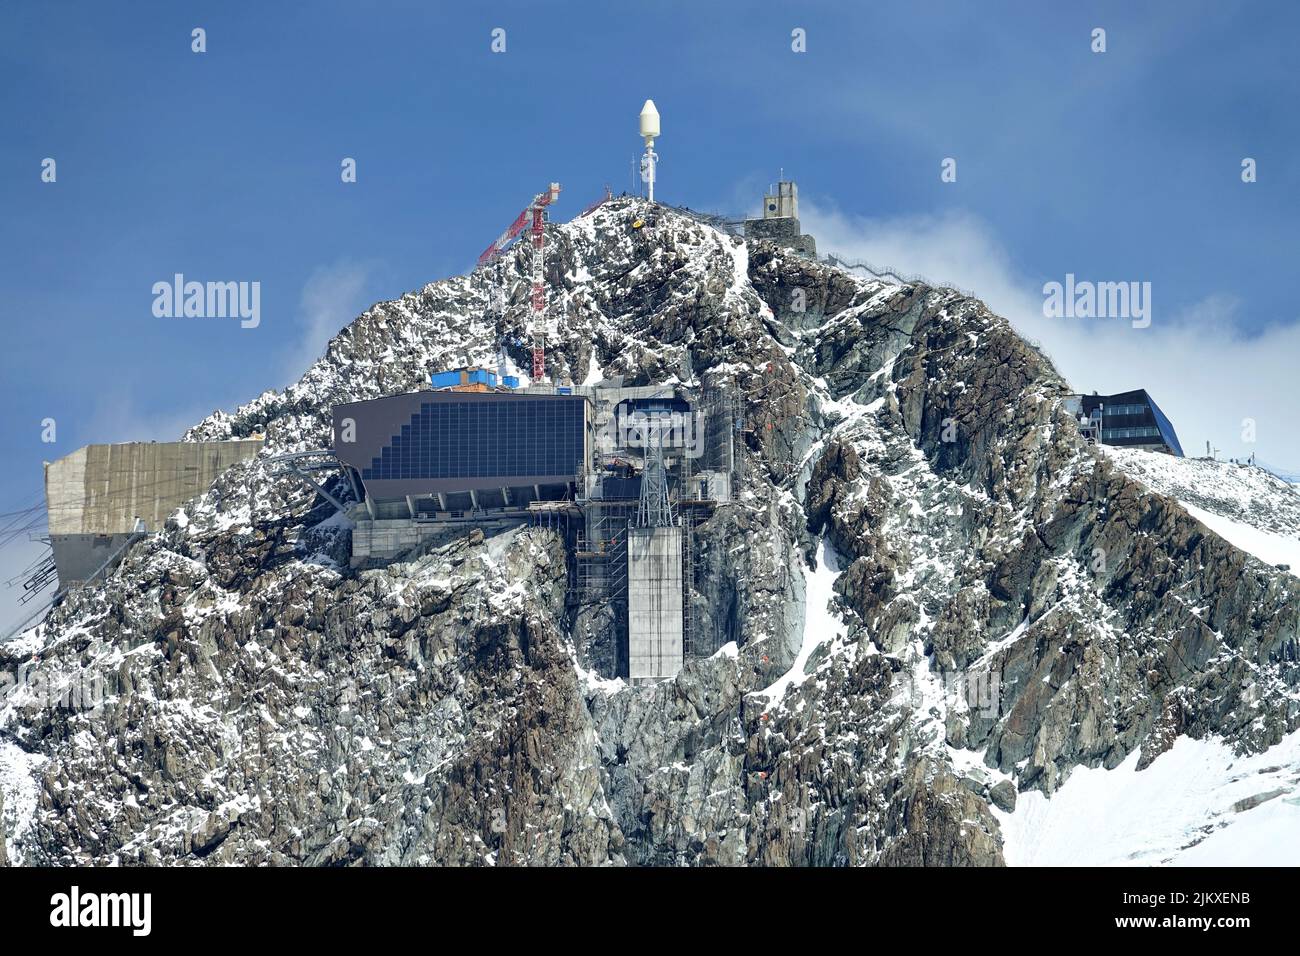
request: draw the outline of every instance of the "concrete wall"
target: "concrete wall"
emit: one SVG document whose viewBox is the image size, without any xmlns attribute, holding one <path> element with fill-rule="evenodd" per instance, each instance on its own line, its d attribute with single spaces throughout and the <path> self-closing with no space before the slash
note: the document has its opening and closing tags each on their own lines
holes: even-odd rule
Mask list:
<svg viewBox="0 0 1300 956">
<path fill-rule="evenodd" d="M 61 587 L 86 581 L 107 562 L 118 554 L 132 536 L 128 534 L 100 535 L 89 534 L 51 535 L 51 545 Z"/>
<path fill-rule="evenodd" d="M 781 217 L 783 218 L 750 219 L 745 222 L 745 234 L 747 238 L 767 239 L 803 255 L 816 256 L 816 241 L 810 234 L 802 234 L 798 218 Z"/>
<path fill-rule="evenodd" d="M 368 520 L 360 518 L 353 522 L 351 563 L 354 568 L 372 559 L 387 559 L 398 555 L 433 537 L 439 529 L 431 523 L 422 523 L 409 519 L 390 519 Z"/>
<path fill-rule="evenodd" d="M 189 500 L 205 492 L 220 473 L 237 462 L 254 457 L 263 447 L 261 439 L 223 442 L 134 443 L 86 446 L 59 460 L 45 465 L 45 485 L 50 535 L 61 586 L 86 580 L 123 546 L 134 529 L 137 517 L 143 520 L 148 532 L 157 532 L 172 512 Z"/>
<path fill-rule="evenodd" d="M 762 218 L 786 218 L 799 219 L 797 184 L 791 181 L 784 181 L 776 184 L 776 191 L 768 193 L 764 197 L 763 214 Z"/>
<path fill-rule="evenodd" d="M 357 507 L 349 510 L 349 516 L 353 522 L 351 561 L 351 567 L 363 567 L 373 561 L 382 562 L 396 558 L 423 544 L 453 540 L 476 528 L 489 535 L 528 524 L 528 517 L 513 513 L 506 513 L 496 517 L 484 516 L 439 522 L 419 521 L 410 518 L 370 519 L 364 507 Z"/>
<path fill-rule="evenodd" d="M 682 530 L 679 526 L 666 528 L 633 528 L 628 531 L 628 603 L 629 677 L 634 686 L 674 677 L 680 670 L 683 662 L 683 597 Z"/>
<path fill-rule="evenodd" d="M 184 502 L 206 491 L 219 474 L 235 463 L 255 456 L 263 446 L 262 440 L 218 442 L 134 443 L 86 446 L 59 460 L 45 465 L 45 486 L 50 534 L 94 534 L 105 535 L 131 533 L 137 517 L 142 518 L 150 532 L 159 530 L 169 515 Z"/>
</svg>

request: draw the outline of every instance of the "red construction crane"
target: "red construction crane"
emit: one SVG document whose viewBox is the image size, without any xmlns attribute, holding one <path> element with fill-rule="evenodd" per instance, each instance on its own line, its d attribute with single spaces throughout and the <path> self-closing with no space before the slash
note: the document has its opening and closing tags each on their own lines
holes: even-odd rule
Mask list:
<svg viewBox="0 0 1300 956">
<path fill-rule="evenodd" d="M 558 198 L 561 187 L 558 183 L 551 183 L 548 190 L 535 196 L 532 201 L 519 215 L 507 230 L 482 253 L 478 259 L 479 266 L 491 261 L 522 233 L 531 218 L 533 246 L 531 299 L 534 317 L 533 330 L 533 361 L 532 380 L 536 382 L 545 379 L 545 323 L 544 256 L 544 209 Z"/>
</svg>

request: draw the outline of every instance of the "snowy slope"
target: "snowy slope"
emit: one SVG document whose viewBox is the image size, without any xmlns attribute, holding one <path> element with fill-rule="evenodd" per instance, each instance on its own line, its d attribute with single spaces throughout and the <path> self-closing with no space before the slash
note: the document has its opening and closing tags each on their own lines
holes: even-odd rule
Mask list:
<svg viewBox="0 0 1300 956">
<path fill-rule="evenodd" d="M 1143 771 L 1135 769 L 1140 755 L 1133 753 L 1116 769 L 1078 768 L 1050 800 L 1039 792 L 1022 793 L 1012 814 L 996 811 L 1004 837 L 1004 852 L 1009 865 L 1296 865 L 1300 860 L 1300 731 L 1263 753 L 1240 758 L 1219 741 L 1182 738 Z"/>
<path fill-rule="evenodd" d="M 21 841 L 30 827 L 38 805 L 39 792 L 35 774 L 44 761 L 37 755 L 27 753 L 10 741 L 0 741 L 0 794 L 3 798 L 3 817 L 0 821 L 3 831 L 9 835 L 9 854 L 11 863 L 17 865 L 23 863 Z"/>
<path fill-rule="evenodd" d="M 1183 502 L 1190 514 L 1234 546 L 1253 555 L 1270 564 L 1287 567 L 1293 575 L 1300 577 L 1300 537 L 1264 530 L 1246 522 L 1232 519 Z"/>
<path fill-rule="evenodd" d="M 1300 861 L 1300 731 L 1263 752 L 1243 757 L 1221 740 L 1180 738 L 1146 768 L 1138 771 L 1140 755 L 1135 751 L 1116 769 L 1078 767 L 1050 798 L 1039 792 L 1022 793 L 1013 812 L 996 811 L 1003 832 L 1005 860 L 1011 865 L 1294 865 Z M 1182 458 L 1134 449 L 1098 446 L 1118 468 L 1153 491 L 1176 499 L 1192 516 L 1232 545 L 1270 564 L 1289 564 L 1293 574 L 1300 572 L 1300 496 L 1293 487 L 1261 469 L 1205 459 Z"/>
<path fill-rule="evenodd" d="M 1261 468 L 1197 458 L 1180 458 L 1164 454 L 1109 446 L 1098 446 L 1122 470 L 1154 491 L 1176 498 L 1190 514 L 1229 543 L 1271 565 L 1288 564 L 1292 573 L 1300 577 L 1300 491 Z"/>
<path fill-rule="evenodd" d="M 824 538 L 819 542 L 817 558 L 818 564 L 816 570 L 803 569 L 806 589 L 806 611 L 801 645 L 794 662 L 786 673 L 761 692 L 772 705 L 781 702 L 791 686 L 800 683 L 808 677 L 807 666 L 810 658 L 818 648 L 843 639 L 846 627 L 843 618 L 834 608 L 835 593 L 834 584 L 842 572 L 841 559 L 828 540 Z"/>
</svg>

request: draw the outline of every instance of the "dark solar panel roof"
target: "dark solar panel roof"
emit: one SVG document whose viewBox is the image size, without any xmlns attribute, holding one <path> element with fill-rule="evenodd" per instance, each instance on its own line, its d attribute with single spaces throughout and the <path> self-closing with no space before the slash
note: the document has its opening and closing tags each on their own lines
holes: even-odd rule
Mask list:
<svg viewBox="0 0 1300 956">
<path fill-rule="evenodd" d="M 581 400 L 567 401 L 518 399 L 504 402 L 464 401 L 425 402 L 362 470 L 362 480 L 442 479 L 499 477 L 504 478 L 543 475 L 575 475 L 581 467 L 584 450 L 584 418 Z"/>
</svg>

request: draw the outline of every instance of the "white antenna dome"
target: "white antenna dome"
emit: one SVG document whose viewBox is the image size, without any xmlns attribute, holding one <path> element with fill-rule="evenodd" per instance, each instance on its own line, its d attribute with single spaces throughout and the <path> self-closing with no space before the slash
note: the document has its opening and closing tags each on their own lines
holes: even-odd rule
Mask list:
<svg viewBox="0 0 1300 956">
<path fill-rule="evenodd" d="M 640 114 L 640 135 L 649 142 L 660 135 L 660 116 L 652 100 L 647 99 Z"/>
</svg>

